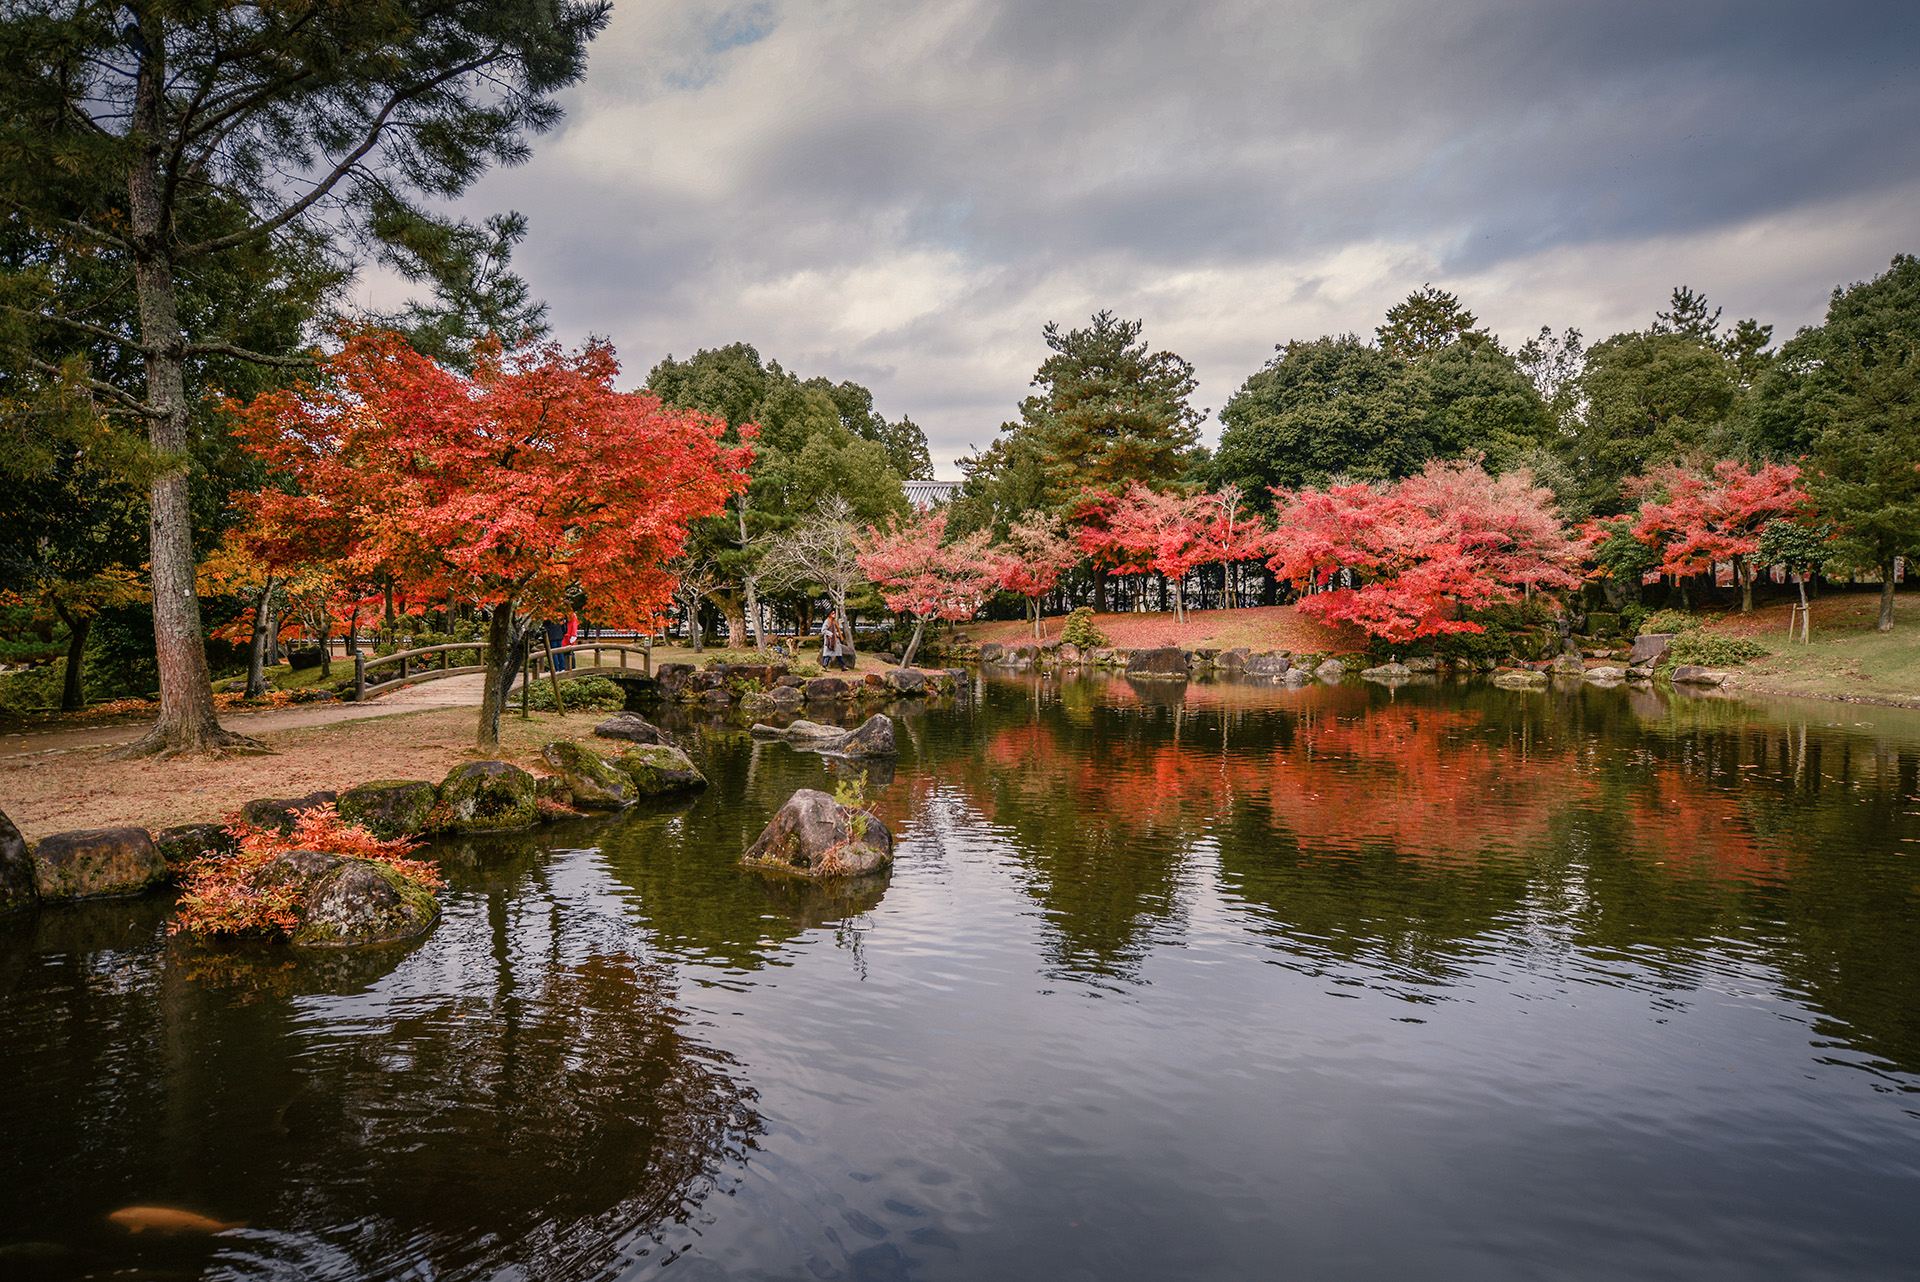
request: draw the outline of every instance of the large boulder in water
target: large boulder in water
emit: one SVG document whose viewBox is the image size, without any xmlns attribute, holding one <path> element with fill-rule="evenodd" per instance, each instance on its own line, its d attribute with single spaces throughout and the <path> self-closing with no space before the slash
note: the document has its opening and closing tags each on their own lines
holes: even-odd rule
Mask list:
<svg viewBox="0 0 1920 1282">
<path fill-rule="evenodd" d="M 679 748 L 668 745 L 638 746 L 627 751 L 613 764 L 628 776 L 639 796 L 653 796 L 707 787 L 708 780 Z"/>
<path fill-rule="evenodd" d="M 383 841 L 420 834 L 430 826 L 440 790 L 428 780 L 376 780 L 343 791 L 336 803 L 336 811 L 343 820 L 361 825 Z"/>
<path fill-rule="evenodd" d="M 841 699 L 848 697 L 852 688 L 847 680 L 839 677 L 821 676 L 807 681 L 804 687 L 805 698 L 810 702 Z"/>
<path fill-rule="evenodd" d="M 1126 674 L 1130 676 L 1147 676 L 1187 678 L 1190 670 L 1190 660 L 1186 652 L 1178 647 L 1163 647 L 1155 649 L 1138 650 L 1133 653 L 1126 666 Z"/>
<path fill-rule="evenodd" d="M 315 878 L 307 890 L 299 924 L 291 939 L 297 945 L 344 947 L 396 942 L 423 934 L 440 918 L 440 904 L 431 893 L 382 863 L 348 858 Z"/>
<path fill-rule="evenodd" d="M 803 789 L 794 792 L 742 858 L 745 865 L 813 879 L 871 874 L 889 865 L 893 857 L 893 838 L 883 821 L 870 813 L 853 811 L 819 790 Z"/>
<path fill-rule="evenodd" d="M 458 766 L 440 784 L 441 812 L 446 829 L 457 832 L 511 831 L 532 827 L 539 819 L 536 795 L 536 781 L 528 772 L 508 762 L 482 761 Z"/>
<path fill-rule="evenodd" d="M 927 674 L 918 669 L 908 668 L 896 668 L 885 673 L 885 685 L 891 690 L 902 695 L 915 695 L 925 693 L 928 683 Z"/>
<path fill-rule="evenodd" d="M 144 828 L 124 827 L 58 833 L 43 839 L 32 849 L 37 892 L 42 900 L 120 897 L 141 894 L 167 878 L 166 862 Z"/>
<path fill-rule="evenodd" d="M 0 813 L 0 914 L 34 906 L 38 896 L 33 860 L 22 834 L 4 813 Z"/>
<path fill-rule="evenodd" d="M 544 745 L 541 757 L 557 774 L 574 807 L 592 810 L 620 810 L 632 804 L 636 795 L 633 780 L 620 766 L 601 757 L 585 745 L 569 741 L 559 741 Z"/>
<path fill-rule="evenodd" d="M 801 719 L 782 727 L 762 723 L 753 725 L 750 732 L 756 738 L 775 738 L 784 740 L 798 747 L 830 754 L 850 757 L 891 756 L 898 752 L 892 720 L 884 714 L 876 713 L 851 732 L 834 726 Z"/>
<path fill-rule="evenodd" d="M 1314 670 L 1314 674 L 1319 680 L 1331 683 L 1337 683 L 1344 678 L 1346 671 L 1346 664 L 1334 659 L 1328 659 L 1317 666 Z"/>
<path fill-rule="evenodd" d="M 995 664 L 1002 660 L 1005 649 L 1001 643 L 993 642 L 985 642 L 980 645 L 978 652 L 978 661 L 983 664 Z"/>
<path fill-rule="evenodd" d="M 595 727 L 593 732 L 596 737 L 645 744 L 659 744 L 668 742 L 663 732 L 637 713 L 623 711 L 612 716 Z"/>
</svg>

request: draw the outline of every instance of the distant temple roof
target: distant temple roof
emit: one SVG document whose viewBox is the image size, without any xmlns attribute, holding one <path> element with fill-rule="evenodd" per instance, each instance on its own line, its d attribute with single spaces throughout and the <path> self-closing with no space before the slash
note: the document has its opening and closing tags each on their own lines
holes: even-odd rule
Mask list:
<svg viewBox="0 0 1920 1282">
<path fill-rule="evenodd" d="M 924 511 L 947 501 L 960 489 L 962 482 L 935 480 L 908 480 L 904 487 L 907 498 L 916 510 Z"/>
</svg>

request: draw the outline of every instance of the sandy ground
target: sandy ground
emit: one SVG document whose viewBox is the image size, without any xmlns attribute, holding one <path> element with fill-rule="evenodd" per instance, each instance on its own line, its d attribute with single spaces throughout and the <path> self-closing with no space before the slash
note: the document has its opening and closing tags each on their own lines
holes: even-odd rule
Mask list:
<svg viewBox="0 0 1920 1282">
<path fill-rule="evenodd" d="M 322 789 L 338 790 L 375 779 L 441 779 L 454 765 L 483 756 L 537 768 L 539 747 L 555 739 L 585 737 L 605 713 L 535 714 L 524 723 L 514 711 L 502 717 L 500 750 L 481 755 L 474 747 L 481 676 L 424 683 L 384 696 L 370 704 L 323 704 L 226 714 L 223 725 L 266 742 L 274 756 L 120 762 L 103 759 L 110 748 L 135 739 L 144 727 L 125 725 L 13 735 L 0 739 L 0 807 L 31 841 L 58 831 L 124 825 L 158 828 L 192 822 L 216 821 L 252 798 L 301 796 Z"/>
</svg>

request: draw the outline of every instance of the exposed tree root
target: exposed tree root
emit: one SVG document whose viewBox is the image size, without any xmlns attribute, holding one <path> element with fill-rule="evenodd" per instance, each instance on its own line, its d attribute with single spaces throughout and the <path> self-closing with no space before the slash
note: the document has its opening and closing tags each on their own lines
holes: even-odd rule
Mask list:
<svg viewBox="0 0 1920 1282">
<path fill-rule="evenodd" d="M 141 738 L 104 755 L 109 760 L 167 759 L 184 756 L 202 756 L 217 760 L 232 757 L 276 755 L 275 751 L 259 740 L 219 728 L 205 731 L 195 736 L 168 732 L 172 729 L 157 725 Z"/>
</svg>

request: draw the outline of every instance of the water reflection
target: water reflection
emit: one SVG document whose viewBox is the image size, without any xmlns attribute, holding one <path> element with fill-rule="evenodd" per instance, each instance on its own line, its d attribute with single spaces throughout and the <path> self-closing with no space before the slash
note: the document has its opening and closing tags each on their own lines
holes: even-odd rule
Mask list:
<svg viewBox="0 0 1920 1282">
<path fill-rule="evenodd" d="M 633 1278 L 671 1261 L 666 1277 L 1662 1276 L 1897 1276 L 1910 1267 L 1920 1064 L 1920 717 L 1582 688 L 1510 693 L 1475 684 L 1318 685 L 989 677 L 971 700 L 894 707 L 901 753 L 891 772 L 750 739 L 738 718 L 692 710 L 662 714 L 714 783 L 698 797 L 433 849 L 451 880 L 445 921 L 424 942 L 356 955 L 200 947 L 165 938 L 161 900 L 99 905 L 0 922 L 0 1274 L 70 1278 L 136 1269 L 215 1277 Z M 826 888 L 763 880 L 737 859 L 794 788 L 848 786 L 860 775 L 902 844 L 891 876 Z M 219 1240 L 127 1238 L 103 1219 L 115 1207 L 157 1202 L 249 1225 Z"/>
<path fill-rule="evenodd" d="M 997 727 L 916 777 L 917 794 L 952 787 L 1005 836 L 1050 929 L 1054 965 L 1096 980 L 1130 979 L 1156 943 L 1179 938 L 1196 862 L 1216 864 L 1220 889 L 1244 906 L 1293 966 L 1365 963 L 1369 981 L 1425 998 L 1460 975 L 1463 961 L 1507 948 L 1547 914 L 1560 947 L 1657 960 L 1684 972 L 1698 952 L 1737 940 L 1760 950 L 1884 1064 L 1920 1070 L 1920 998 L 1913 966 L 1891 960 L 1920 946 L 1911 904 L 1920 884 L 1901 846 L 1919 837 L 1920 747 L 1912 737 L 1864 737 L 1746 703 L 1694 701 L 1641 690 L 1562 689 L 1547 693 L 1354 686 L 1281 690 L 1255 682 L 1142 682 L 1009 676 L 990 679 L 983 697 Z"/>
<path fill-rule="evenodd" d="M 47 1240 L 61 1247 L 40 1264 L 64 1277 L 81 1268 L 209 1268 L 219 1275 L 329 1277 L 593 1277 L 673 1249 L 664 1242 L 745 1159 L 760 1125 L 730 1056 L 686 1035 L 670 968 L 631 950 L 621 931 L 597 929 L 550 896 L 538 909 L 551 927 L 536 948 L 521 922 L 541 876 L 530 860 L 508 854 L 468 881 L 455 866 L 447 919 L 426 944 L 395 950 L 309 954 L 262 946 L 211 949 L 155 932 L 164 902 L 92 906 L 49 915 L 5 938 L 10 1023 L 5 1049 L 16 1087 L 2 1105 L 12 1197 L 0 1215 L 0 1241 Z M 181 1206 L 248 1226 L 216 1239 L 131 1238 L 105 1222 L 106 1213 L 126 1204 Z"/>
</svg>

